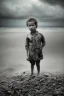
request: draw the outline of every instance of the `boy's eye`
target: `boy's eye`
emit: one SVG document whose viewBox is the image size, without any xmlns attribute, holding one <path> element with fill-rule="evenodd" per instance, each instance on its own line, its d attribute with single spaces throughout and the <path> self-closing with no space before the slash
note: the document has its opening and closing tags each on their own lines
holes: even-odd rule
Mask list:
<svg viewBox="0 0 64 96">
<path fill-rule="evenodd" d="M 33 25 L 28 25 L 31 26 L 35 26 Z"/>
</svg>

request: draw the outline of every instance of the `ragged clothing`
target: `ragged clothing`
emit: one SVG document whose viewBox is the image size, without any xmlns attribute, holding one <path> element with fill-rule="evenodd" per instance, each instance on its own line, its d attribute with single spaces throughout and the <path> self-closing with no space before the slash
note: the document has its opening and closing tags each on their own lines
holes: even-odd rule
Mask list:
<svg viewBox="0 0 64 96">
<path fill-rule="evenodd" d="M 42 50 L 45 45 L 45 39 L 43 35 L 37 31 L 36 31 L 34 35 L 31 34 L 31 33 L 27 35 L 26 40 L 25 46 L 26 50 L 29 50 L 29 56 L 28 61 L 34 60 L 35 61 L 44 59 L 43 58 L 43 54 Z"/>
</svg>

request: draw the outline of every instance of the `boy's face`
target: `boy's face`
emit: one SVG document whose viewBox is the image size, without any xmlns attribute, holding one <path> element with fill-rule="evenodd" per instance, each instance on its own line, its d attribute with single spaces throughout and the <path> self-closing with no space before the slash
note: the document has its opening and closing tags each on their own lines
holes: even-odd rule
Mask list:
<svg viewBox="0 0 64 96">
<path fill-rule="evenodd" d="M 36 30 L 36 26 L 34 22 L 32 21 L 30 22 L 28 22 L 28 26 L 30 31 L 35 31 Z"/>
</svg>

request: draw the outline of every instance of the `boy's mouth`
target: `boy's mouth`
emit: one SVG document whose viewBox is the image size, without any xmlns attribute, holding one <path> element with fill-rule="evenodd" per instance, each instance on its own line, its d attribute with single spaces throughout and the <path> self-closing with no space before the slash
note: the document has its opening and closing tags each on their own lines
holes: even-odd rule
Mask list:
<svg viewBox="0 0 64 96">
<path fill-rule="evenodd" d="M 35 31 L 37 29 L 31 29 L 31 31 Z"/>
</svg>

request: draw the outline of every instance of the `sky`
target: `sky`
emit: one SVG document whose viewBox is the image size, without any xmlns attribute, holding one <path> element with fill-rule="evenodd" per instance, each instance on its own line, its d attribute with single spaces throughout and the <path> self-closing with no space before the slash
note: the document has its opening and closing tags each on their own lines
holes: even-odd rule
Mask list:
<svg viewBox="0 0 64 96">
<path fill-rule="evenodd" d="M 30 18 L 28 17 L 33 17 L 37 18 L 37 19 L 39 22 L 41 26 L 41 22 L 46 22 L 44 21 L 48 22 L 52 22 L 54 27 L 54 23 L 56 27 L 57 25 L 59 26 L 63 26 L 64 28 L 64 21 L 63 23 L 64 19 L 64 5 L 63 7 L 64 3 L 64 0 L 0 0 L 0 18 L 1 22 L 0 25 L 1 27 L 6 25 L 7 24 L 4 25 L 3 25 L 5 21 L 4 22 L 4 18 L 6 21 L 7 19 L 9 20 L 11 19 L 13 24 L 13 20 L 12 19 L 19 19 L 24 20 L 25 23 L 26 19 Z M 9 21 L 5 22 L 8 23 L 7 25 L 7 27 L 9 23 L 10 25 L 11 23 L 10 27 L 12 25 L 11 22 L 10 21 L 8 22 Z M 14 21 L 13 27 L 14 25 L 16 26 L 19 25 L 19 23 L 16 25 L 15 25 L 16 22 Z M 22 24 L 20 24 L 20 25 L 22 26 Z M 60 23 L 59 25 L 57 24 Z M 50 24 L 51 26 L 51 23 Z"/>
</svg>

